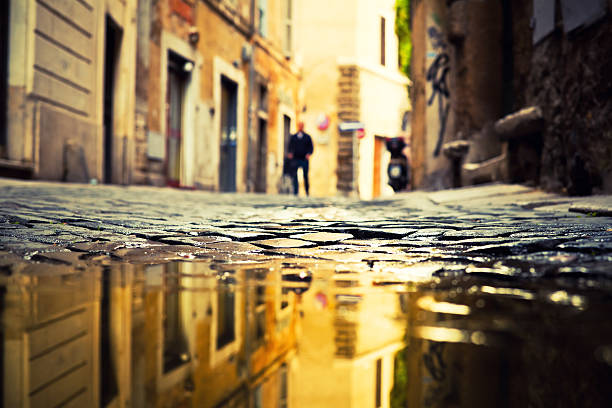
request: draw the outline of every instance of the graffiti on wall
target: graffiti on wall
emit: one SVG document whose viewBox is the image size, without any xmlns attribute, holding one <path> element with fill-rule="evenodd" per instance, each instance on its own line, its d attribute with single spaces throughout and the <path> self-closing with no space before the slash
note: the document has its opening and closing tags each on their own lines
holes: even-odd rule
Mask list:
<svg viewBox="0 0 612 408">
<path fill-rule="evenodd" d="M 441 32 L 436 27 L 432 26 L 428 28 L 427 32 L 436 56 L 427 69 L 426 78 L 427 82 L 431 83 L 432 92 L 427 102 L 428 106 L 431 106 L 437 102 L 440 125 L 437 142 L 434 152 L 434 157 L 438 156 L 441 150 L 444 134 L 446 130 L 447 121 L 450 107 L 450 92 L 447 79 L 450 68 L 450 59 L 447 48 L 448 47 Z"/>
<path fill-rule="evenodd" d="M 429 341 L 427 351 L 423 356 L 423 364 L 426 370 L 425 377 L 427 379 L 424 391 L 422 405 L 424 407 L 434 407 L 439 406 L 441 402 L 445 400 L 448 395 L 447 366 L 444 356 L 444 352 L 446 343 Z"/>
</svg>

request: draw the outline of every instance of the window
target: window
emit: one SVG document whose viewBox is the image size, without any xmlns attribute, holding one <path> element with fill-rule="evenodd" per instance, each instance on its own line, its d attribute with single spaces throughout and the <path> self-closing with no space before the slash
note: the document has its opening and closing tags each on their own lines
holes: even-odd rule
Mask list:
<svg viewBox="0 0 612 408">
<path fill-rule="evenodd" d="M 266 321 L 266 279 L 268 272 L 268 270 L 264 268 L 256 268 L 247 271 L 250 272 L 251 279 L 256 281 L 252 284 L 255 288 L 255 300 L 254 304 L 255 316 L 255 347 L 257 347 L 263 343 L 265 337 Z"/>
<path fill-rule="evenodd" d="M 293 39 L 292 32 L 293 25 L 292 14 L 293 16 L 292 4 L 293 0 L 284 0 L 283 17 L 283 44 L 282 44 L 285 57 L 290 57 L 292 54 L 292 43 Z"/>
<path fill-rule="evenodd" d="M 163 369 L 164 373 L 172 370 L 189 361 L 189 355 L 182 322 L 181 292 L 179 272 L 179 263 L 172 263 L 167 265 L 164 277 L 163 314 L 162 318 L 163 322 Z"/>
<path fill-rule="evenodd" d="M 218 322 L 217 341 L 217 349 L 221 349 L 226 345 L 232 343 L 235 339 L 235 331 L 234 327 L 235 323 L 235 294 L 231 285 L 232 281 L 231 279 L 220 279 L 218 286 L 217 321 Z"/>
<path fill-rule="evenodd" d="M 386 41 L 386 21 L 384 17 L 381 17 L 380 24 L 380 62 L 383 67 L 386 63 L 386 57 L 385 52 L 386 44 L 385 39 Z"/>
<path fill-rule="evenodd" d="M 267 34 L 267 0 L 257 0 L 257 26 L 258 32 L 261 36 L 265 37 Z"/>
<path fill-rule="evenodd" d="M 260 80 L 259 82 L 258 80 L 258 107 L 260 112 L 265 113 L 268 111 L 268 89 L 266 84 L 264 80 Z"/>
</svg>

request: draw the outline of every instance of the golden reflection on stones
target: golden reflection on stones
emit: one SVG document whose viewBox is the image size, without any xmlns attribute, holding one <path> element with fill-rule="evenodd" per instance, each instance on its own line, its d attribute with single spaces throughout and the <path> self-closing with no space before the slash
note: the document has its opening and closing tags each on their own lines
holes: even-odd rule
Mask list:
<svg viewBox="0 0 612 408">
<path fill-rule="evenodd" d="M 380 401 L 380 406 L 489 407 L 504 401 L 509 408 L 527 406 L 534 401 L 570 401 L 576 389 L 586 390 L 580 395 L 585 406 L 608 406 L 607 384 L 612 375 L 612 326 L 606 322 L 610 308 L 609 291 L 587 285 L 570 287 L 562 280 L 528 281 L 456 275 L 453 268 L 438 262 L 417 262 L 408 265 L 386 260 L 356 263 L 311 257 L 268 257 L 257 250 L 247 256 L 215 254 L 217 258 L 150 264 L 113 264 L 104 266 L 27 263 L 11 267 L 10 273 L 1 275 L 2 350 L 4 367 L 2 404 L 10 407 L 71 404 L 81 406 L 187 406 L 210 407 L 276 406 L 313 407 L 363 406 L 365 401 Z M 168 253 L 149 246 L 124 251 L 153 251 L 161 258 Z"/>
<path fill-rule="evenodd" d="M 469 315 L 471 310 L 469 306 L 446 302 L 436 301 L 433 296 L 425 296 L 418 299 L 416 303 L 419 308 L 432 312 L 446 314 Z"/>
</svg>

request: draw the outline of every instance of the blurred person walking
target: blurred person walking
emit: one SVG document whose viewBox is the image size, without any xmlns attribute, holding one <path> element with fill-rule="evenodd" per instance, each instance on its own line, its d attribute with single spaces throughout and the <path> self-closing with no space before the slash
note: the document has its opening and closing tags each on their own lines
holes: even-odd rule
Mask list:
<svg viewBox="0 0 612 408">
<path fill-rule="evenodd" d="M 306 195 L 309 195 L 309 181 L 308 177 L 309 165 L 309 159 L 313 151 L 313 144 L 310 135 L 304 132 L 304 124 L 301 120 L 298 124 L 298 130 L 296 134 L 291 135 L 288 148 L 288 158 L 292 160 L 292 173 L 294 194 L 298 195 L 299 188 L 298 177 L 298 168 L 302 168 L 304 180 L 304 184 Z"/>
</svg>

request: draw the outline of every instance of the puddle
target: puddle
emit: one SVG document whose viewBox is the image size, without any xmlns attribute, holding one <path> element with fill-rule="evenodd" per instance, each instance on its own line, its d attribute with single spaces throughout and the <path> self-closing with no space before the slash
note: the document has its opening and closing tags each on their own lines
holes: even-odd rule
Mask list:
<svg viewBox="0 0 612 408">
<path fill-rule="evenodd" d="M 304 258 L 301 248 L 291 248 L 295 257 L 265 255 L 253 244 L 221 240 L 180 254 L 178 242 L 169 248 L 146 245 L 127 246 L 123 251 L 149 260 L 140 264 L 114 262 L 71 266 L 59 262 L 19 264 L 0 272 L 1 342 L 2 366 L 0 388 L 4 406 L 187 406 L 210 407 L 439 407 L 612 406 L 612 325 L 608 317 L 612 306 L 611 285 L 538 278 L 517 281 L 499 278 L 514 272 L 508 264 L 485 263 L 464 267 L 466 274 L 450 273 L 459 267 L 451 262 L 425 262 L 414 255 L 410 260 L 394 260 L 395 253 L 360 252 L 352 247 L 333 256 L 321 249 Z M 561 267 L 576 261 L 572 254 L 546 252 L 533 257 L 532 263 L 547 261 Z M 239 251 L 233 257 L 218 251 Z M 332 241 L 343 237 L 315 236 Z"/>
</svg>

